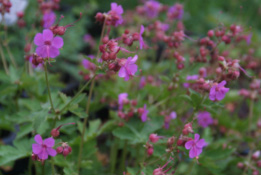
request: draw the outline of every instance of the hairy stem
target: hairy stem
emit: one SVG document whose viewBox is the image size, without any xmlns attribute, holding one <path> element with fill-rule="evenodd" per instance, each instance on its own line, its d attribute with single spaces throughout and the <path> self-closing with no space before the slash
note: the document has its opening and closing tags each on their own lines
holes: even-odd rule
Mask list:
<svg viewBox="0 0 261 175">
<path fill-rule="evenodd" d="M 6 59 L 3 52 L 2 46 L 0 44 L 0 52 L 2 60 L 2 61 L 6 74 L 9 74 L 8 65 L 7 67 Z"/>
<path fill-rule="evenodd" d="M 78 161 L 78 173 L 80 173 L 81 164 L 82 158 L 83 145 L 84 141 L 84 136 L 86 128 L 88 116 L 86 117 L 84 118 L 83 129 L 81 135 L 81 141 L 79 150 Z M 89 111 L 91 100 L 92 95 L 95 82 L 95 76 L 94 76 L 91 81 L 91 85 L 89 93 L 88 100 L 86 106 L 86 114 L 88 115 L 89 113 Z"/>
</svg>

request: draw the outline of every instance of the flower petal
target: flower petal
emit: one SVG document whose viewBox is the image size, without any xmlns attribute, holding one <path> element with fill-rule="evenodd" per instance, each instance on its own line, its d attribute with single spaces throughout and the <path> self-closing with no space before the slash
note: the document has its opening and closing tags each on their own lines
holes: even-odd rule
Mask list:
<svg viewBox="0 0 261 175">
<path fill-rule="evenodd" d="M 46 41 L 52 41 L 53 39 L 53 33 L 50 29 L 47 29 L 43 30 L 43 40 Z"/>
<path fill-rule="evenodd" d="M 187 141 L 185 144 L 185 148 L 187 149 L 191 149 L 192 145 L 194 144 L 194 140 L 189 140 L 191 141 Z"/>
<path fill-rule="evenodd" d="M 54 58 L 58 56 L 60 54 L 59 49 L 52 46 L 49 48 L 49 57 Z"/>
<path fill-rule="evenodd" d="M 48 138 L 43 141 L 43 143 L 48 147 L 53 147 L 55 143 L 55 140 L 51 137 Z"/>
<path fill-rule="evenodd" d="M 39 144 L 32 144 L 32 150 L 34 154 L 39 154 L 42 150 L 42 146 Z"/>
<path fill-rule="evenodd" d="M 35 135 L 34 139 L 37 143 L 41 145 L 43 143 L 41 135 L 37 134 L 38 135 Z"/>
<path fill-rule="evenodd" d="M 40 56 L 44 58 L 46 58 L 48 56 L 47 53 L 47 48 L 44 44 L 43 46 L 39 46 L 37 47 L 35 52 Z"/>
<path fill-rule="evenodd" d="M 123 67 L 121 67 L 119 71 L 118 76 L 123 78 L 124 77 L 125 77 L 127 73 L 126 74 L 126 69 Z"/>
<path fill-rule="evenodd" d="M 197 155 L 197 149 L 194 147 L 192 147 L 189 152 L 189 157 L 192 158 L 196 157 Z"/>
<path fill-rule="evenodd" d="M 136 55 L 130 60 L 130 64 L 134 64 L 137 60 L 138 59 L 138 55 Z"/>
<path fill-rule="evenodd" d="M 52 42 L 52 46 L 59 49 L 60 48 L 62 47 L 64 43 L 62 38 L 57 36 L 57 37 L 54 38 Z"/>
<path fill-rule="evenodd" d="M 220 87 L 222 87 L 226 85 L 226 81 L 224 80 L 217 85 Z"/>
<path fill-rule="evenodd" d="M 194 141 L 197 142 L 199 140 L 200 136 L 199 134 L 195 134 L 194 137 Z"/>
<path fill-rule="evenodd" d="M 53 157 L 56 156 L 57 153 L 55 149 L 51 148 L 47 148 L 46 150 L 47 150 L 48 155 L 53 156 Z"/>
<path fill-rule="evenodd" d="M 44 44 L 43 35 L 41 33 L 37 33 L 34 38 L 34 41 L 35 45 L 40 46 Z"/>
<path fill-rule="evenodd" d="M 48 154 L 46 150 L 47 149 L 42 149 L 42 151 L 38 154 L 37 154 L 40 159 L 45 160 L 48 158 Z"/>
<path fill-rule="evenodd" d="M 206 146 L 207 144 L 204 139 L 200 139 L 196 144 L 197 148 L 202 148 Z"/>
</svg>

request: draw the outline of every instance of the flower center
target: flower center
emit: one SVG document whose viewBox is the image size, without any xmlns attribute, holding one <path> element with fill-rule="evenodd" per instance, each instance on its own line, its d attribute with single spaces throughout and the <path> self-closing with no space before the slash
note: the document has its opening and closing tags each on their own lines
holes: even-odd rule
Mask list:
<svg viewBox="0 0 261 175">
<path fill-rule="evenodd" d="M 51 45 L 51 41 L 45 41 L 44 44 L 47 45 Z"/>
</svg>

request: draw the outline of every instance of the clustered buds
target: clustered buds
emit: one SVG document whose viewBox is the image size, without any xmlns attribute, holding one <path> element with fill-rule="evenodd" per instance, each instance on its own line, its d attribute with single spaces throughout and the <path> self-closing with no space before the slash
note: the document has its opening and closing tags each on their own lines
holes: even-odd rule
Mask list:
<svg viewBox="0 0 261 175">
<path fill-rule="evenodd" d="M 56 150 L 58 154 L 61 154 L 65 157 L 69 154 L 71 153 L 72 149 L 66 142 L 61 143 L 61 146 L 57 147 Z"/>
<path fill-rule="evenodd" d="M 18 21 L 17 22 L 18 26 L 21 28 L 25 27 L 26 24 L 23 18 L 24 17 L 24 13 L 22 12 L 17 12 Z"/>
<path fill-rule="evenodd" d="M 0 12 L 2 15 L 6 13 L 9 13 L 10 11 L 11 6 L 12 8 L 12 2 L 11 4 L 10 0 L 0 0 Z"/>
</svg>

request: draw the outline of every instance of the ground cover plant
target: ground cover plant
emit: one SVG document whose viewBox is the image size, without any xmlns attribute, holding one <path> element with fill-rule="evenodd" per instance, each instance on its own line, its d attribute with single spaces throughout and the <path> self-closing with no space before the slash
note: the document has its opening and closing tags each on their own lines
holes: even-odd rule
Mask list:
<svg viewBox="0 0 261 175">
<path fill-rule="evenodd" d="M 237 3 L 222 1 L 206 4 L 202 12 L 194 7 L 200 0 L 194 2 L 145 0 L 137 1 L 97 1 L 93 0 L 86 2 L 51 0 L 24 1 L 0 0 L 1 21 L 0 44 L 1 67 L 0 78 L 0 174 L 37 174 L 93 175 L 97 174 L 150 175 L 181 175 L 186 174 L 229 175 L 233 174 L 258 175 L 261 169 L 261 104 L 260 100 L 261 88 L 261 54 L 259 46 L 260 31 L 257 30 L 260 24 L 252 14 L 259 15 L 258 9 L 261 5 L 259 1 Z M 236 8 L 236 15 L 219 9 L 223 5 L 229 8 Z M 209 9 L 215 12 L 210 21 L 195 14 L 212 14 Z M 254 26 L 245 21 L 250 18 Z"/>
</svg>

